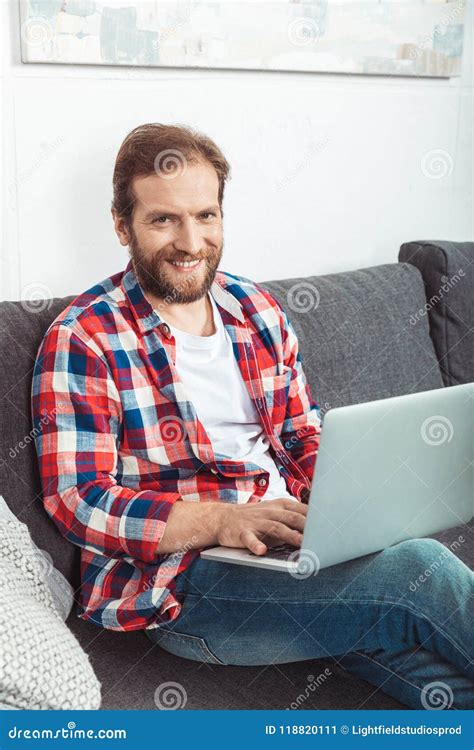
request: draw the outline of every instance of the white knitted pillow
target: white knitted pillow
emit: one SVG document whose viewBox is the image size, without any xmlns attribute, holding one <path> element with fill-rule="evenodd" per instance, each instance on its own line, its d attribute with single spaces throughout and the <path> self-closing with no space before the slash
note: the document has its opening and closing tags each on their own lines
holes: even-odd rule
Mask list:
<svg viewBox="0 0 474 750">
<path fill-rule="evenodd" d="M 101 701 L 101 685 L 94 672 L 88 656 L 83 650 L 79 642 L 61 619 L 61 613 L 48 585 L 45 573 L 44 559 L 32 542 L 27 526 L 17 520 L 0 520 L 0 702 L 13 708 L 54 710 L 99 709 Z"/>
<path fill-rule="evenodd" d="M 40 564 L 44 573 L 44 578 L 51 592 L 54 603 L 64 622 L 66 621 L 71 611 L 74 601 L 74 594 L 72 586 L 66 578 L 55 568 L 51 557 L 47 551 L 37 548 L 30 535 L 30 543 L 27 549 L 33 554 L 37 556 L 38 564 Z M 7 520 L 19 520 L 11 510 L 2 496 L 0 494 L 0 521 Z"/>
</svg>

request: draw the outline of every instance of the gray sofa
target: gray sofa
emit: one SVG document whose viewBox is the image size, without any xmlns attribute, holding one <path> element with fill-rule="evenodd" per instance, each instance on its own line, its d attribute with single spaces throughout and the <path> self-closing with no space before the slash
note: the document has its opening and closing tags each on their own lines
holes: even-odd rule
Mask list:
<svg viewBox="0 0 474 750">
<path fill-rule="evenodd" d="M 474 381 L 474 243 L 420 242 L 403 244 L 398 262 L 342 273 L 261 283 L 283 304 L 298 334 L 305 371 L 322 414 L 333 407 Z M 327 660 L 295 663 L 264 668 L 206 665 L 173 656 L 153 645 L 142 632 L 124 633 L 102 630 L 77 618 L 74 607 L 67 623 L 88 654 L 102 686 L 102 709 L 155 709 L 154 692 L 162 682 L 178 681 L 187 689 L 187 709 L 281 709 L 290 706 L 306 688 L 309 674 L 318 675 L 328 666 L 332 674 L 301 704 L 304 709 L 396 709 L 404 706 Z M 34 446 L 31 438 L 30 401 L 31 376 L 37 348 L 48 325 L 73 297 L 40 301 L 35 309 L 32 303 L 0 302 L 0 342 L 2 369 L 0 377 L 0 491 L 13 511 L 28 526 L 37 545 L 50 553 L 56 566 L 79 590 L 79 548 L 64 540 L 43 508 Z M 474 569 L 474 533 L 458 551 L 464 562 Z M 460 530 L 453 529 L 436 536 L 447 545 L 459 535 Z M 464 535 L 474 527 L 463 528 Z"/>
</svg>

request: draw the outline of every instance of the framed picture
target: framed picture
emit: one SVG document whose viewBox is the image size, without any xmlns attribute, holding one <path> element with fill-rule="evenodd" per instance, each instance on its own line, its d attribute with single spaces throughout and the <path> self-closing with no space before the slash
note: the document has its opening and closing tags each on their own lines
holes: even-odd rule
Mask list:
<svg viewBox="0 0 474 750">
<path fill-rule="evenodd" d="M 223 0 L 217 2 L 178 0 L 171 2 L 156 0 L 21 0 L 21 22 L 22 58 L 24 63 L 44 63 L 244 69 L 445 77 L 459 75 L 463 48 L 463 27 L 465 0 L 371 0 L 367 2 L 318 0 L 307 2 L 303 0 Z"/>
</svg>

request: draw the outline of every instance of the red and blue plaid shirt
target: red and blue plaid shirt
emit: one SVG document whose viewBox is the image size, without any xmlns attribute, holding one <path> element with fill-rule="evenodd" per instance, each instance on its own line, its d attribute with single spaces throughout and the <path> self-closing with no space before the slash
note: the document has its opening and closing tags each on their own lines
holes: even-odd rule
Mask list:
<svg viewBox="0 0 474 750">
<path fill-rule="evenodd" d="M 257 465 L 217 456 L 176 371 L 175 340 L 168 326 L 146 299 L 130 260 L 125 270 L 96 285 L 74 299 L 48 328 L 36 359 L 32 389 L 32 412 L 45 509 L 66 539 L 81 547 L 81 583 L 78 616 L 107 629 L 127 631 L 154 627 L 178 617 L 182 605 L 174 595 L 176 576 L 189 567 L 200 551 L 184 547 L 175 553 L 159 555 L 160 543 L 172 505 L 175 501 L 258 502 L 267 490 L 269 474 Z M 280 304 L 256 282 L 218 270 L 210 290 L 232 342 L 236 360 L 271 447 L 271 453 L 290 494 L 300 501 L 307 501 L 319 442 L 320 424 L 318 404 L 312 400 L 302 366 L 296 334 Z"/>
</svg>

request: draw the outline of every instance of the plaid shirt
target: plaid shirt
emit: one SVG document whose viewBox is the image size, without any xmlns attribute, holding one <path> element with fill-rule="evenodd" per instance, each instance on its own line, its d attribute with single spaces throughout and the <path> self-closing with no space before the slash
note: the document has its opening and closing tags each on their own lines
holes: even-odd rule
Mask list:
<svg viewBox="0 0 474 750">
<path fill-rule="evenodd" d="M 176 575 L 187 569 L 200 552 L 183 546 L 178 552 L 160 555 L 159 549 L 169 513 L 175 501 L 258 502 L 267 490 L 269 474 L 259 466 L 215 454 L 209 438 L 185 392 L 176 370 L 175 341 L 170 329 L 144 295 L 130 260 L 125 270 L 96 285 L 74 299 L 49 327 L 38 351 L 32 383 L 32 414 L 45 508 L 63 536 L 81 548 L 81 584 L 78 616 L 104 628 L 124 631 L 154 627 L 178 617 L 182 605 L 174 595 Z M 320 436 L 319 406 L 312 399 L 302 367 L 296 334 L 280 304 L 267 291 L 251 280 L 218 270 L 210 290 L 231 340 L 239 369 L 271 446 L 272 456 L 292 496 L 307 503 Z"/>
</svg>

